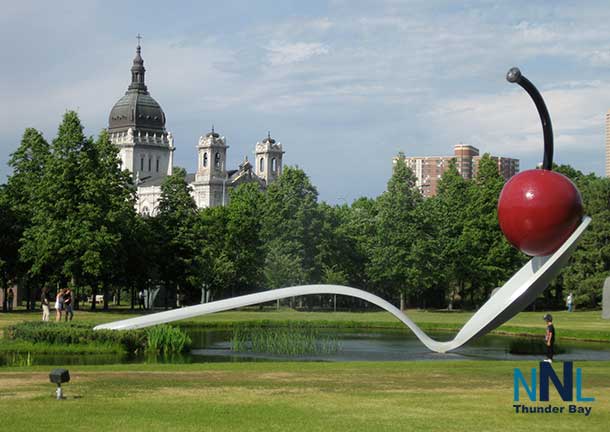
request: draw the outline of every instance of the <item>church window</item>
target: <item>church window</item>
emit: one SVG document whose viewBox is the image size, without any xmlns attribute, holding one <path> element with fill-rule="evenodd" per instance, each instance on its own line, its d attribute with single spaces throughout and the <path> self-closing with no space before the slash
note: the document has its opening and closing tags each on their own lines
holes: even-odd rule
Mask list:
<svg viewBox="0 0 610 432">
<path fill-rule="evenodd" d="M 221 164 L 221 159 L 220 154 L 218 151 L 215 155 L 215 166 L 218 168 L 220 168 Z"/>
<path fill-rule="evenodd" d="M 203 156 L 203 161 L 202 163 L 204 168 L 207 167 L 208 163 L 208 156 L 206 151 Z"/>
<path fill-rule="evenodd" d="M 144 157 L 141 157 L 140 162 L 140 171 L 144 171 Z"/>
<path fill-rule="evenodd" d="M 157 157 L 156 162 L 156 172 L 159 172 L 160 161 Z"/>
<path fill-rule="evenodd" d="M 152 170 L 152 157 L 149 157 L 148 162 L 148 171 L 151 172 Z"/>
<path fill-rule="evenodd" d="M 277 167 L 276 158 L 273 158 L 272 161 L 272 166 L 271 168 L 274 173 L 277 172 Z"/>
<path fill-rule="evenodd" d="M 143 207 L 142 212 L 143 216 L 149 216 L 150 213 L 148 207 L 144 206 L 146 207 Z"/>
<path fill-rule="evenodd" d="M 259 171 L 262 172 L 264 171 L 264 158 L 261 158 L 259 164 Z"/>
</svg>

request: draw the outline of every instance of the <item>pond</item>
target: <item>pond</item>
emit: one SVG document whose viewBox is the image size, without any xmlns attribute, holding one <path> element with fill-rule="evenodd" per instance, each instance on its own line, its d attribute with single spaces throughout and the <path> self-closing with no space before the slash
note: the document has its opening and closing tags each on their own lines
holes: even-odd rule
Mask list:
<svg viewBox="0 0 610 432">
<path fill-rule="evenodd" d="M 340 348 L 337 353 L 299 356 L 269 355 L 264 353 L 236 352 L 231 351 L 231 331 L 225 331 L 191 328 L 189 332 L 193 341 L 192 357 L 229 361 L 268 360 L 333 361 L 393 361 L 416 360 L 515 360 L 540 359 L 542 356 L 524 355 L 516 355 L 508 353 L 508 347 L 513 337 L 493 335 L 488 335 L 471 342 L 457 350 L 444 354 L 430 352 L 409 330 L 393 329 L 325 329 L 320 332 L 338 338 Z M 573 360 L 610 360 L 610 344 L 604 343 L 561 340 L 558 343 L 565 352 L 554 357 L 559 361 Z M 453 333 L 434 332 L 429 334 L 434 338 L 440 340 L 447 340 L 453 337 Z M 540 344 L 544 343 L 541 335 Z"/>
<path fill-rule="evenodd" d="M 457 350 L 446 354 L 440 354 L 429 351 L 412 333 L 405 329 L 322 329 L 319 334 L 335 338 L 339 344 L 339 350 L 331 354 L 299 355 L 274 355 L 262 353 L 242 352 L 235 352 L 231 350 L 232 331 L 214 329 L 186 327 L 193 341 L 192 353 L 168 357 L 158 356 L 132 356 L 112 354 L 94 355 L 51 355 L 37 354 L 30 356 L 19 354 L 8 354 L 0 355 L 0 365 L 72 365 L 134 363 L 193 363 L 214 362 L 283 361 L 378 361 L 433 360 L 439 361 L 452 360 L 540 360 L 542 355 L 516 355 L 508 353 L 509 345 L 514 338 L 505 336 L 488 335 L 476 340 Z M 558 361 L 610 360 L 610 343 L 603 343 L 572 341 L 559 339 L 558 343 L 564 352 L 555 356 Z M 437 332 L 430 335 L 436 339 L 445 340 L 452 338 L 454 334 Z M 541 335 L 540 344 L 544 344 Z"/>
</svg>

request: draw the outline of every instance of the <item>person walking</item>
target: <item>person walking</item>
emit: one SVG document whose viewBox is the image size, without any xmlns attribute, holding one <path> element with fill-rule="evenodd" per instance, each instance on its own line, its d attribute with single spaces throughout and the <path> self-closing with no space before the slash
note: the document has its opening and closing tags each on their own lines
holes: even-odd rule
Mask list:
<svg viewBox="0 0 610 432">
<path fill-rule="evenodd" d="M 64 299 L 63 297 L 64 293 L 64 289 L 61 289 L 57 292 L 55 304 L 56 314 L 56 322 L 60 322 L 62 318 L 62 313 L 64 306 Z"/>
<path fill-rule="evenodd" d="M 65 320 L 66 321 L 71 321 L 73 318 L 73 298 L 71 289 L 69 287 L 64 290 L 64 294 L 63 298 L 64 298 Z"/>
<path fill-rule="evenodd" d="M 545 340 L 547 353 L 547 357 L 544 361 L 551 363 L 554 355 L 554 346 L 556 334 L 551 315 L 546 313 L 543 318 L 546 323 L 546 329 Z"/>
<path fill-rule="evenodd" d="M 566 303 L 568 311 L 568 312 L 572 312 L 573 311 L 573 307 L 574 297 L 572 292 L 571 291 L 567 298 Z"/>
<path fill-rule="evenodd" d="M 49 299 L 48 288 L 44 287 L 42 291 L 41 299 L 42 311 L 42 321 L 48 322 L 50 313 L 49 306 L 50 308 Z"/>
<path fill-rule="evenodd" d="M 13 310 L 14 294 L 13 289 L 11 288 L 9 288 L 7 295 L 7 311 L 10 312 Z"/>
<path fill-rule="evenodd" d="M 144 289 L 141 289 L 139 292 L 138 301 L 140 310 L 146 309 L 145 308 L 145 293 Z"/>
</svg>

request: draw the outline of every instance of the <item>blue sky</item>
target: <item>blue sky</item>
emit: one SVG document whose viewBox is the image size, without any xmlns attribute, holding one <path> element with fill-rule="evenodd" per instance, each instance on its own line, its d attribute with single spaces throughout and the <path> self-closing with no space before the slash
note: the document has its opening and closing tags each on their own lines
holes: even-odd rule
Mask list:
<svg viewBox="0 0 610 432">
<path fill-rule="evenodd" d="M 391 172 L 391 159 L 399 150 L 409 155 L 451 155 L 454 143 L 472 144 L 484 152 L 521 159 L 522 170 L 534 166 L 542 158 L 542 135 L 536 110 L 523 90 L 505 81 L 506 70 L 515 65 L 542 90 L 551 114 L 556 138 L 555 160 L 588 172 L 603 173 L 604 116 L 610 105 L 610 9 L 607 2 L 464 1 L 460 2 L 382 0 L 374 1 L 226 1 L 222 2 L 112 1 L 3 2 L 0 23 L 2 62 L 0 77 L 0 179 L 10 173 L 6 163 L 26 127 L 37 127 L 51 141 L 65 109 L 77 109 L 89 135 L 97 135 L 107 124 L 109 111 L 128 86 L 137 33 L 143 34 L 142 50 L 150 93 L 164 108 L 176 144 L 175 164 L 195 171 L 197 139 L 213 125 L 229 141 L 229 168 L 252 154 L 256 142 L 270 133 L 285 146 L 287 164 L 300 166 L 308 173 L 323 199 L 332 203 L 350 202 L 360 196 L 375 196 L 383 191 Z"/>
</svg>

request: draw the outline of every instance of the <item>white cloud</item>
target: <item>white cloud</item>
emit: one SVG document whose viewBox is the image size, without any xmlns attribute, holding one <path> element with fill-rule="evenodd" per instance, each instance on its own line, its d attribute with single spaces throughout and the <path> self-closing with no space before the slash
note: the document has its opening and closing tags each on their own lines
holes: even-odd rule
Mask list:
<svg viewBox="0 0 610 432">
<path fill-rule="evenodd" d="M 323 197 L 332 198 L 337 188 L 365 187 L 366 194 L 382 190 L 388 177 L 392 152 L 402 149 L 410 153 L 450 153 L 452 145 L 460 141 L 479 146 L 481 150 L 523 158 L 523 167 L 540 158 L 542 138 L 537 112 L 527 94 L 503 80 L 507 69 L 516 64 L 539 86 L 547 101 L 555 127 L 558 157 L 569 154 L 574 165 L 600 168 L 604 114 L 610 106 L 610 81 L 606 70 L 610 63 L 610 9 L 605 5 L 540 5 L 528 1 L 496 4 L 469 0 L 460 8 L 427 2 L 378 1 L 374 2 L 332 0 L 323 7 L 294 5 L 292 10 L 263 2 L 255 7 L 218 5 L 214 9 L 194 3 L 188 8 L 160 4 L 141 21 L 141 29 L 129 30 L 133 12 L 147 13 L 131 3 L 120 17 L 102 2 L 82 6 L 76 2 L 34 16 L 35 9 L 17 10 L 1 17 L 0 35 L 11 41 L 2 53 L 10 67 L 0 70 L 0 98 L 11 103 L 0 107 L 0 147 L 4 161 L 27 125 L 53 132 L 65 108 L 78 108 L 91 133 L 106 125 L 109 109 L 127 88 L 136 31 L 145 34 L 143 52 L 150 91 L 163 107 L 178 143 L 177 160 L 192 161 L 194 140 L 214 122 L 230 140 L 233 152 L 238 152 L 235 135 L 247 142 L 260 138 L 262 123 L 276 125 L 287 150 L 287 158 L 311 171 Z M 340 165 L 331 160 L 320 161 L 319 154 L 328 154 L 328 148 L 339 149 Z M 343 167 L 361 166 L 364 157 L 373 179 L 362 181 L 361 171 Z M 361 194 L 355 189 L 341 192 L 347 198 Z M 332 144 L 318 140 L 319 136 L 332 137 Z M 167 26 L 167 22 L 180 22 L 181 26 Z M 345 185 L 337 185 L 336 178 L 343 178 Z M 373 141 L 377 150 L 369 153 Z"/>
<path fill-rule="evenodd" d="M 329 50 L 323 43 L 307 43 L 303 42 L 293 43 L 289 43 L 273 40 L 267 48 L 269 61 L 272 66 L 279 66 L 288 65 L 294 63 L 302 62 L 314 56 L 328 54 Z"/>
<path fill-rule="evenodd" d="M 532 161 L 542 155 L 542 130 L 538 114 L 533 103 L 523 90 L 516 90 L 493 94 L 482 94 L 459 98 L 451 98 L 438 101 L 423 118 L 435 126 L 444 137 L 451 136 L 466 140 L 483 151 L 505 156 L 523 158 Z M 599 81 L 580 87 L 575 86 L 574 81 L 561 88 L 557 82 L 552 90 L 542 92 L 551 115 L 555 138 L 556 155 L 561 159 L 562 152 L 572 154 L 602 154 L 604 114 L 610 106 L 610 82 Z"/>
</svg>

